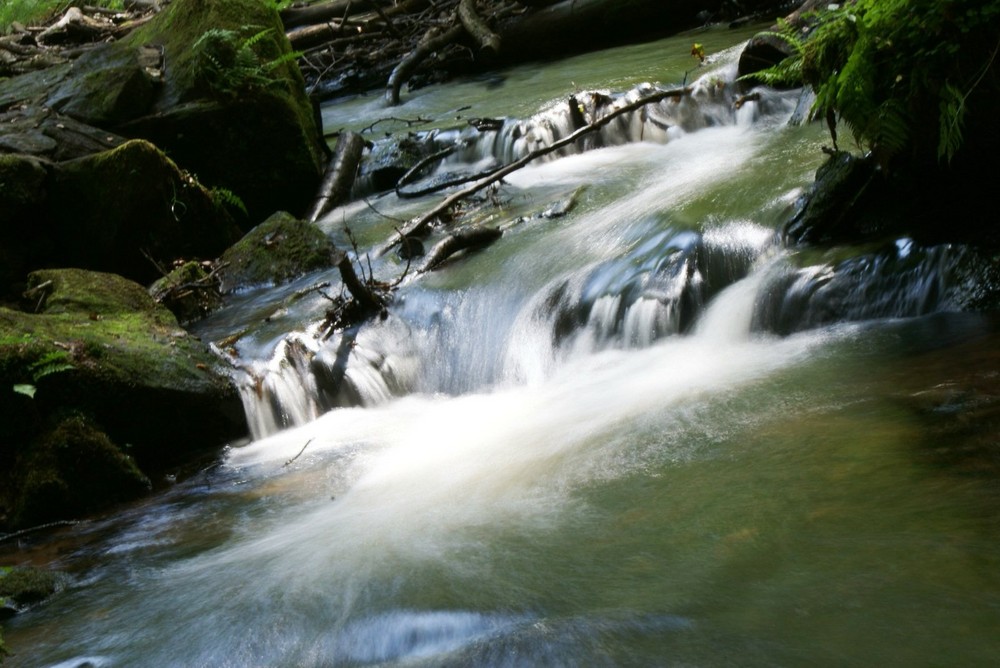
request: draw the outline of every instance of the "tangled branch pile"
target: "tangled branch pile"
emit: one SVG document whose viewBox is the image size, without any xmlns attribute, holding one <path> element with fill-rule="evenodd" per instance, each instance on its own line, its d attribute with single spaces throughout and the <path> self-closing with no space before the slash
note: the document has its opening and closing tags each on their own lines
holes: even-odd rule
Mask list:
<svg viewBox="0 0 1000 668">
<path fill-rule="evenodd" d="M 333 0 L 317 4 L 289 7 L 280 13 L 293 48 L 301 52 L 300 64 L 312 97 L 322 100 L 352 91 L 386 85 L 386 100 L 391 105 L 398 104 L 401 87 L 408 82 L 412 88 L 434 82 L 436 77 L 466 71 L 479 62 L 488 62 L 499 54 L 500 40 L 495 31 L 500 21 L 524 12 L 526 4 L 507 0 L 408 0 L 396 3 L 386 0 Z"/>
</svg>

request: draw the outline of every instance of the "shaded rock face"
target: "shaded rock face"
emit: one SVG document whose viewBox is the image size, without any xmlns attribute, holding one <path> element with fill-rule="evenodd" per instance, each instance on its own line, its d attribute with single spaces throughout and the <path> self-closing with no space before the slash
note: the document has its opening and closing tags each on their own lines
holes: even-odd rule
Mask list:
<svg viewBox="0 0 1000 668">
<path fill-rule="evenodd" d="M 0 517 L 13 524 L 71 518 L 141 494 L 148 486 L 147 476 L 246 434 L 241 402 L 228 379 L 217 370 L 218 360 L 201 343 L 179 328 L 173 315 L 152 300 L 143 287 L 115 275 L 71 269 L 34 272 L 29 278 L 33 314 L 0 307 L 0 429 L 6 436 L 0 444 Z M 14 385 L 34 387 L 34 397 L 13 391 Z"/>
<path fill-rule="evenodd" d="M 147 141 L 130 141 L 113 150 L 56 164 L 25 156 L 0 156 L 0 255 L 5 261 L 0 272 L 4 287 L 17 282 L 28 269 L 47 266 L 74 266 L 113 272 L 146 283 L 161 275 L 153 261 L 168 265 L 175 257 L 214 257 L 239 237 L 239 232 L 226 210 L 214 201 L 212 194 L 183 172 L 159 150 Z"/>
<path fill-rule="evenodd" d="M 154 46 L 162 51 L 165 64 L 163 83 L 149 115 L 121 125 L 122 134 L 149 139 L 167 151 L 182 166 L 208 185 L 226 187 L 246 202 L 249 221 L 260 221 L 277 210 L 304 211 L 318 186 L 325 160 L 322 137 L 297 64 L 287 56 L 291 50 L 276 10 L 256 0 L 176 0 L 159 15 L 123 40 L 128 49 Z M 220 41 L 238 53 L 240 65 L 221 61 L 211 48 Z"/>
</svg>

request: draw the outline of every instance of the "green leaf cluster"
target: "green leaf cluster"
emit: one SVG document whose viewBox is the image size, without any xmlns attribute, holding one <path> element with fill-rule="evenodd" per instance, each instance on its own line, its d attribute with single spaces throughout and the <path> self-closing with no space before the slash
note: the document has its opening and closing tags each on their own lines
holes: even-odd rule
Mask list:
<svg viewBox="0 0 1000 668">
<path fill-rule="evenodd" d="M 12 386 L 14 392 L 33 398 L 37 391 L 36 384 L 42 379 L 48 376 L 70 370 L 74 368 L 69 353 L 63 350 L 51 350 L 41 354 L 26 365 L 24 372 L 26 379 L 30 378 L 30 382 L 17 383 Z M 29 333 L 19 337 L 0 337 L 0 346 L 19 346 L 26 347 L 35 341 Z"/>
<path fill-rule="evenodd" d="M 268 39 L 274 28 L 260 29 L 253 26 L 242 26 L 237 30 L 213 28 L 203 33 L 195 43 L 193 48 L 203 62 L 206 83 L 211 90 L 224 96 L 236 96 L 247 91 L 287 85 L 284 79 L 275 75 L 275 70 L 288 62 L 296 60 L 301 54 L 297 52 L 287 52 L 281 55 L 269 53 L 268 48 L 274 44 Z"/>
<path fill-rule="evenodd" d="M 791 46 L 794 54 L 777 65 L 754 76 L 768 83 L 803 83 L 811 86 L 817 95 L 812 112 L 815 117 L 837 118 L 849 128 L 861 149 L 870 150 L 884 167 L 896 160 L 951 160 L 962 146 L 971 95 L 978 89 L 996 97 L 1000 84 L 995 65 L 1000 42 L 1000 0 L 859 0 L 805 17 L 805 27 L 782 23 L 778 35 Z"/>
</svg>

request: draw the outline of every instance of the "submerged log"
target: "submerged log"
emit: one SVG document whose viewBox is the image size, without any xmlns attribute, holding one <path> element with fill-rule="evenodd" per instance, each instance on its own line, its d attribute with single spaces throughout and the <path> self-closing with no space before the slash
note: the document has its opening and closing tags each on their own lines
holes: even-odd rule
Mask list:
<svg viewBox="0 0 1000 668">
<path fill-rule="evenodd" d="M 421 273 L 434 270 L 455 253 L 465 250 L 478 250 L 490 245 L 502 236 L 502 230 L 498 228 L 482 227 L 477 226 L 463 229 L 450 234 L 432 248 L 423 264 L 419 270 Z"/>
<path fill-rule="evenodd" d="M 306 219 L 310 222 L 314 222 L 327 212 L 347 199 L 354 182 L 366 143 L 361 135 L 353 132 L 344 132 L 339 138 L 333 156 L 330 161 L 318 194 Z"/>
</svg>

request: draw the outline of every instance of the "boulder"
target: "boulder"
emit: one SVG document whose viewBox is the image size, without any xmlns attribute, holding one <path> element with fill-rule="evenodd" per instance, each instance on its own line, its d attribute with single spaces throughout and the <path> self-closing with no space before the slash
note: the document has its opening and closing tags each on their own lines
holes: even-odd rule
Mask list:
<svg viewBox="0 0 1000 668">
<path fill-rule="evenodd" d="M 6 435 L 0 445 L 0 513 L 9 523 L 71 518 L 133 496 L 146 488 L 145 478 L 244 435 L 246 427 L 239 396 L 207 347 L 179 327 L 173 315 L 153 300 L 142 286 L 115 275 L 74 269 L 37 271 L 29 276 L 30 312 L 0 308 L 0 394 L 0 429 Z"/>
<path fill-rule="evenodd" d="M 120 145 L 123 137 L 147 139 L 165 151 L 181 168 L 213 188 L 225 188 L 243 199 L 247 212 L 246 229 L 277 210 L 304 211 L 318 187 L 325 161 L 325 148 L 315 111 L 305 92 L 303 81 L 274 6 L 257 0 L 175 0 L 164 10 L 120 40 L 91 49 L 74 61 L 0 81 L 0 153 L 23 153 L 59 161 L 77 158 Z"/>
<path fill-rule="evenodd" d="M 43 600 L 55 593 L 59 587 L 59 578 L 55 573 L 37 568 L 31 567 L 24 567 L 0 566 L 0 611 L 6 611 L 16 612 L 20 609 Z"/>
<path fill-rule="evenodd" d="M 241 287 L 265 284 L 276 284 L 295 278 L 308 272 L 334 267 L 343 255 L 320 229 L 287 213 L 279 212 L 251 231 L 219 258 L 219 271 L 222 292 L 227 293 Z"/>
</svg>

